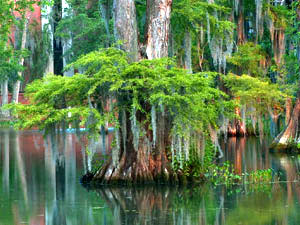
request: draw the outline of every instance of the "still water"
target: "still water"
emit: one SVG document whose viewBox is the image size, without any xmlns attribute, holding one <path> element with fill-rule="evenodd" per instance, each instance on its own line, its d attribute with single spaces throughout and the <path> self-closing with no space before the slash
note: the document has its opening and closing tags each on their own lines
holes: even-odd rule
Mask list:
<svg viewBox="0 0 300 225">
<path fill-rule="evenodd" d="M 27 224 L 37 225 L 44 224 L 64 225 L 113 224 L 126 224 L 130 225 L 139 224 L 201 225 L 272 224 L 300 224 L 300 186 L 298 180 L 300 162 L 298 156 L 274 155 L 269 153 L 267 149 L 270 139 L 266 138 L 262 141 L 258 138 L 231 138 L 221 145 L 226 155 L 224 160 L 229 160 L 234 164 L 235 170 L 239 173 L 261 169 L 272 168 L 280 177 L 279 182 L 259 187 L 247 186 L 238 186 L 232 189 L 228 189 L 223 186 L 212 187 L 208 185 L 185 188 L 181 187 L 165 187 L 105 188 L 94 191 L 89 191 L 82 187 L 79 182 L 80 176 L 91 167 L 93 154 L 102 156 L 111 140 L 110 136 L 100 141 L 93 152 L 84 150 L 85 137 L 70 133 L 60 138 L 49 137 L 45 138 L 39 133 L 30 131 L 18 132 L 11 130 L 0 130 L 0 225 Z"/>
</svg>

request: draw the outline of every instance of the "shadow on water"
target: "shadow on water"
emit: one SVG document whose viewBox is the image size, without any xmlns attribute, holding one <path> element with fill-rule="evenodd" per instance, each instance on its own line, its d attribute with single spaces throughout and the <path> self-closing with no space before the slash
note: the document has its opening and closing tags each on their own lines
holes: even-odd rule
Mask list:
<svg viewBox="0 0 300 225">
<path fill-rule="evenodd" d="M 82 174 L 91 168 L 93 157 L 103 158 L 103 153 L 109 151 L 110 136 L 106 136 L 105 140 L 101 140 L 93 146 L 89 146 L 89 152 L 84 148 L 86 141 L 84 135 L 69 134 L 51 135 L 44 137 L 39 132 L 16 132 L 12 130 L 0 130 L 0 211 L 0 224 L 56 224 L 60 225 L 69 224 L 101 224 L 105 225 L 116 224 L 166 224 L 183 225 L 198 224 L 202 225 L 213 224 L 218 225 L 233 224 L 300 224 L 299 206 L 300 198 L 299 171 L 299 156 L 278 155 L 270 154 L 267 149 L 270 140 L 266 138 L 262 141 L 256 138 L 231 138 L 221 145 L 226 157 L 220 161 L 228 160 L 233 163 L 236 171 L 240 174 L 260 169 L 272 168 L 274 172 L 279 175 L 280 180 L 271 184 L 256 186 L 247 185 L 230 188 L 223 186 L 215 187 L 208 185 L 190 187 L 172 186 L 122 187 L 109 187 L 88 191 L 80 185 L 79 179 Z"/>
</svg>

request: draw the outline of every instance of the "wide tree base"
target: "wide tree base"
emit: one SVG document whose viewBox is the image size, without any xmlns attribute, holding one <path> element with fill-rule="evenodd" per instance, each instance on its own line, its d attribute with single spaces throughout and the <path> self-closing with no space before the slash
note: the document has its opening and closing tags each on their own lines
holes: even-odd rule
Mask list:
<svg viewBox="0 0 300 225">
<path fill-rule="evenodd" d="M 181 170 L 173 171 L 170 166 L 165 166 L 161 167 L 162 163 L 158 161 L 154 161 L 148 164 L 149 165 L 138 163 L 131 163 L 130 166 L 126 166 L 126 164 L 121 161 L 118 166 L 114 166 L 111 159 L 99 169 L 94 173 L 89 172 L 81 177 L 81 183 L 86 186 L 94 187 L 106 185 L 122 185 L 129 186 L 143 184 L 143 185 L 150 184 L 182 184 L 184 185 L 190 183 L 204 183 L 204 176 L 200 176 L 197 178 L 185 175 Z"/>
<path fill-rule="evenodd" d="M 270 150 L 274 152 L 298 153 L 300 152 L 300 149 L 298 149 L 298 144 L 300 129 L 300 122 L 299 124 L 300 118 L 300 98 L 298 97 L 294 108 L 291 117 L 287 126 L 284 131 L 281 132 L 274 140 L 270 147 Z"/>
</svg>

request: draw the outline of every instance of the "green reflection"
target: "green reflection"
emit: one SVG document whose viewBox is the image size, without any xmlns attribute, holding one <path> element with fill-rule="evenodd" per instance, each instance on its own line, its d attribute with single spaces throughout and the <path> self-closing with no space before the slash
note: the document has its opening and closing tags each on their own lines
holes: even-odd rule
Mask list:
<svg viewBox="0 0 300 225">
<path fill-rule="evenodd" d="M 225 160 L 230 160 L 241 173 L 254 171 L 260 169 L 272 168 L 275 174 L 279 175 L 280 179 L 271 184 L 238 186 L 228 189 L 223 186 L 212 187 L 208 185 L 192 187 L 151 186 L 130 188 L 121 187 L 117 188 L 108 187 L 89 191 L 80 185 L 79 178 L 89 166 L 91 158 L 82 147 L 84 142 L 84 137 L 71 134 L 49 135 L 44 138 L 39 132 L 17 132 L 10 130 L 0 130 L 0 170 L 1 174 L 0 183 L 0 224 L 67 224 L 102 224 L 107 225 L 130 224 L 162 224 L 187 225 L 192 224 L 209 225 L 214 224 L 218 225 L 255 224 L 300 224 L 300 216 L 296 215 L 299 210 L 300 186 L 298 182 L 299 176 L 299 161 L 297 156 L 275 155 L 269 154 L 266 150 L 268 140 L 261 141 L 253 138 L 245 139 L 229 139 L 225 145 Z M 103 143 L 98 142 L 95 154 L 101 155 Z M 105 143 L 109 142 L 108 138 Z"/>
</svg>

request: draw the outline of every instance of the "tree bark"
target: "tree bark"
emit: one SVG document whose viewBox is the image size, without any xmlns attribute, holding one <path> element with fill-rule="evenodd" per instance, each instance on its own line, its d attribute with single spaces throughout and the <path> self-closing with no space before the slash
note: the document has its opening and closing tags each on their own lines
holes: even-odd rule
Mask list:
<svg viewBox="0 0 300 225">
<path fill-rule="evenodd" d="M 13 90 L 12 102 L 14 103 L 18 103 L 18 100 L 20 88 L 22 76 L 22 72 L 20 70 L 18 73 L 18 80 L 14 83 Z M 25 50 L 27 35 L 27 30 L 28 22 L 29 22 L 27 18 L 25 18 L 23 31 L 22 32 L 21 49 L 19 50 Z M 24 57 L 21 57 L 20 62 L 19 62 L 22 67 L 24 63 Z"/>
<path fill-rule="evenodd" d="M 52 6 L 47 5 L 42 7 L 42 18 L 41 16 L 42 30 L 43 32 L 47 32 L 47 35 L 49 35 L 50 49 L 47 50 L 49 54 L 47 62 L 47 65 L 45 70 L 44 75 L 46 75 L 49 73 L 54 73 L 54 47 L 53 43 L 54 39 L 54 28 L 52 14 L 53 14 L 53 10 Z"/>
<path fill-rule="evenodd" d="M 246 109 L 244 105 L 241 110 L 238 106 L 235 110 L 235 112 L 236 116 L 241 117 L 241 121 L 240 119 L 233 119 L 228 125 L 228 136 L 236 137 L 239 136 L 241 137 L 246 136 L 246 128 L 245 119 L 246 121 L 245 114 L 246 113 L 245 111 Z"/>
<path fill-rule="evenodd" d="M 138 129 L 143 130 L 145 135 L 139 137 L 137 149 L 134 143 L 134 135 L 132 129 L 132 123 L 130 120 L 126 120 L 126 133 L 127 137 L 124 139 L 120 138 L 124 133 L 124 129 L 120 129 L 116 143 L 117 147 L 112 150 L 112 157 L 94 174 L 87 173 L 82 179 L 82 183 L 86 183 L 91 182 L 97 184 L 125 184 L 170 182 L 174 182 L 178 181 L 177 176 L 173 173 L 166 155 L 166 147 L 168 144 L 168 139 L 167 135 L 170 131 L 161 129 L 163 128 L 167 129 L 165 121 L 164 123 L 160 122 L 160 127 L 158 127 L 158 138 L 156 147 L 153 147 L 153 138 L 152 133 L 149 129 L 149 124 Z M 143 124 L 146 119 L 146 115 L 138 111 L 137 116 L 138 124 Z M 131 118 L 131 112 L 126 112 L 126 118 Z M 163 121 L 161 116 L 159 121 Z"/>
<path fill-rule="evenodd" d="M 270 148 L 275 150 L 278 151 L 283 151 L 287 150 L 292 149 L 296 146 L 293 145 L 298 141 L 299 135 L 299 126 L 300 106 L 300 96 L 298 96 L 297 100 L 290 119 L 288 124 L 285 130 L 280 133 L 274 140 Z"/>
<path fill-rule="evenodd" d="M 63 38 L 62 41 L 62 46 L 63 50 L 62 54 L 63 60 L 63 67 L 65 68 L 70 61 L 70 56 L 66 55 L 66 53 L 70 50 L 72 46 L 72 42 L 71 33 L 70 34 L 70 38 Z M 68 2 L 66 0 L 62 0 L 62 17 L 63 19 L 69 16 L 70 15 L 68 10 L 70 10 L 70 6 Z M 74 75 L 74 68 L 73 70 L 72 68 L 67 71 L 65 71 L 63 72 L 64 76 L 66 76 L 70 77 Z"/>
<path fill-rule="evenodd" d="M 243 0 L 239 0 L 239 9 L 238 16 L 237 33 L 237 37 L 238 35 L 237 40 L 238 38 L 237 42 L 239 46 L 240 45 L 244 43 L 245 43 L 246 39 L 245 35 L 244 22 L 244 7 Z"/>
<path fill-rule="evenodd" d="M 147 0 L 147 22 L 146 45 L 146 52 L 148 59 L 153 59 L 160 58 L 168 56 L 168 40 L 169 36 L 170 22 L 171 10 L 172 0 Z"/>
<path fill-rule="evenodd" d="M 116 40 L 123 42 L 120 46 L 120 48 L 128 52 L 130 58 L 132 62 L 137 61 L 138 59 L 138 36 L 136 16 L 136 10 L 134 0 L 114 0 L 113 11 L 114 23 L 114 33 Z"/>
<path fill-rule="evenodd" d="M 106 42 L 106 47 L 109 47 L 111 43 L 110 42 L 110 35 L 111 37 L 109 26 L 109 17 L 110 19 L 109 12 L 109 0 L 107 0 L 104 2 L 101 0 L 99 2 L 99 4 L 100 10 L 102 19 L 103 19 L 105 27 L 107 37 L 105 38 L 107 39 Z"/>
<path fill-rule="evenodd" d="M 291 117 L 292 107 L 292 101 L 290 97 L 287 97 L 286 102 L 286 106 L 285 104 L 286 108 L 286 112 L 285 121 L 286 126 L 287 126 L 289 122 Z"/>
<path fill-rule="evenodd" d="M 192 57 L 191 53 L 192 49 L 192 42 L 191 35 L 190 31 L 186 30 L 184 38 L 184 68 L 188 70 L 189 73 L 192 73 Z"/>
<path fill-rule="evenodd" d="M 3 105 L 8 104 L 8 79 L 5 79 L 1 85 L 1 89 L 2 101 L 2 105 L 0 106 L 5 106 Z M 2 109 L 2 115 L 5 117 L 9 117 L 9 111 L 7 110 Z"/>
</svg>

